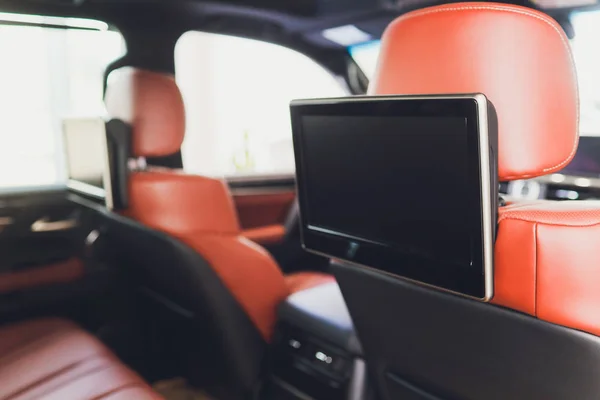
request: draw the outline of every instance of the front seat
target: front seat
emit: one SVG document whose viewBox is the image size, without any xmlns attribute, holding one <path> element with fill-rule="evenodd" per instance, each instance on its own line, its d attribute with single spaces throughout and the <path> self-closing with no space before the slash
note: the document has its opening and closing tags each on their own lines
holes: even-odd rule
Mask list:
<svg viewBox="0 0 600 400">
<path fill-rule="evenodd" d="M 370 370 L 382 399 L 542 399 L 600 399 L 600 290 L 600 203 L 595 201 L 567 202 L 543 202 L 514 204 L 499 209 L 497 240 L 495 246 L 494 295 L 490 305 L 423 287 L 370 270 L 344 265 L 335 266 L 335 273 L 362 342 Z M 377 74 L 370 88 L 372 94 L 484 93 L 495 106 L 498 118 L 499 159 L 499 179 L 505 181 L 531 178 L 558 171 L 570 162 L 577 148 L 579 109 L 576 73 L 568 41 L 560 26 L 548 16 L 537 11 L 512 5 L 485 3 L 460 3 L 429 8 L 409 13 L 392 22 L 383 36 Z"/>
<path fill-rule="evenodd" d="M 134 265 L 145 285 L 150 286 L 153 292 L 194 316 L 196 327 L 205 333 L 197 339 L 206 341 L 205 358 L 196 360 L 214 372 L 218 363 L 225 372 L 214 377 L 223 398 L 251 398 L 260 383 L 266 345 L 270 341 L 276 321 L 276 306 L 292 292 L 331 282 L 334 278 L 330 275 L 306 272 L 285 276 L 269 253 L 257 244 L 242 236 L 235 208 L 227 185 L 224 181 L 164 168 L 145 167 L 131 172 L 129 178 L 129 206 L 123 214 L 155 232 L 151 232 L 121 220 L 121 228 L 113 230 L 113 237 L 119 237 L 130 267 Z M 105 101 L 110 116 L 131 125 L 133 154 L 139 162 L 142 158 L 168 156 L 178 151 L 183 141 L 185 129 L 185 113 L 181 95 L 173 77 L 165 74 L 131 68 L 124 68 L 118 71 L 117 79 L 108 85 Z"/>
</svg>

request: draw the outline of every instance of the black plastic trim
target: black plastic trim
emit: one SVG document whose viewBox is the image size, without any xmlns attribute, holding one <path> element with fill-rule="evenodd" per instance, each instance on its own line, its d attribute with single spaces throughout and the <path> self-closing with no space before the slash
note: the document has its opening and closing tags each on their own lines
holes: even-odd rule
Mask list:
<svg viewBox="0 0 600 400">
<path fill-rule="evenodd" d="M 365 352 L 367 363 L 383 400 L 395 400 L 388 376 L 390 373 L 423 391 L 444 399 L 484 399 L 489 400 L 522 399 L 537 400 L 600 399 L 600 380 L 597 375 L 600 364 L 600 338 L 553 324 L 507 309 L 424 288 L 375 272 L 336 263 L 333 268 L 343 293 Z"/>
</svg>

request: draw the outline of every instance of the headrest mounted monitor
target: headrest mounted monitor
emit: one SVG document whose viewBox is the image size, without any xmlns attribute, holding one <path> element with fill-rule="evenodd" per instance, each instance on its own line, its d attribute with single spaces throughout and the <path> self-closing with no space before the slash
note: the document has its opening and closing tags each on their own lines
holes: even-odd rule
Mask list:
<svg viewBox="0 0 600 400">
<path fill-rule="evenodd" d="M 66 186 L 74 192 L 97 201 L 103 201 L 109 209 L 113 209 L 112 185 L 110 171 L 110 164 L 105 123 L 102 118 L 75 118 L 63 120 L 63 129 L 65 149 L 67 161 L 68 181 Z"/>
<path fill-rule="evenodd" d="M 366 97 L 293 101 L 291 108 L 303 245 L 307 250 L 334 258 L 344 260 L 459 294 L 486 301 L 493 295 L 492 264 L 498 192 L 496 150 L 497 143 L 495 113 L 483 94 L 466 95 Z"/>
</svg>

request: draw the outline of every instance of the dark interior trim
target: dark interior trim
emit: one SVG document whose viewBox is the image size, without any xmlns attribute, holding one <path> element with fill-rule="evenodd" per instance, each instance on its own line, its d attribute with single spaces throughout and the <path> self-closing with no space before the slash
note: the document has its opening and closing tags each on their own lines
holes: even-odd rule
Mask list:
<svg viewBox="0 0 600 400">
<path fill-rule="evenodd" d="M 571 398 L 590 399 L 600 398 L 600 382 L 596 369 L 600 362 L 600 338 L 550 323 L 504 308 L 428 289 L 363 268 L 334 263 L 333 269 L 347 304 L 365 352 L 367 365 L 383 400 L 395 400 L 399 398 L 428 399 L 418 391 L 444 399 L 505 399 L 560 400 Z M 412 397 L 405 397 L 407 388 L 389 379 L 390 374 L 418 389 L 412 391 Z"/>
</svg>

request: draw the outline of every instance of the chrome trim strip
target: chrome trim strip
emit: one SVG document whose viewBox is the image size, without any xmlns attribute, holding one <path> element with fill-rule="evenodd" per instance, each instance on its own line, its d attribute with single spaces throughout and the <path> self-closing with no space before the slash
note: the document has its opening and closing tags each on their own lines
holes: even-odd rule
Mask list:
<svg viewBox="0 0 600 400">
<path fill-rule="evenodd" d="M 348 391 L 348 400 L 365 400 L 367 395 L 367 369 L 365 361 L 361 359 L 355 359 L 354 362 L 351 380 L 349 384 Z"/>
<path fill-rule="evenodd" d="M 50 221 L 48 217 L 44 217 L 37 220 L 31 225 L 30 230 L 33 232 L 50 232 L 63 231 L 73 229 L 78 226 L 78 221 L 76 218 L 56 221 Z"/>
<path fill-rule="evenodd" d="M 347 103 L 357 101 L 361 101 L 365 100 L 374 101 L 403 100 L 419 100 L 442 99 L 473 99 L 477 100 L 477 96 L 484 96 L 479 93 L 467 93 L 463 94 L 453 94 L 431 95 L 383 95 L 379 96 L 365 95 L 359 95 L 348 97 L 313 99 L 298 99 L 290 101 L 290 105 L 328 104 Z"/>
<path fill-rule="evenodd" d="M 488 123 L 488 109 L 487 98 L 482 94 L 476 94 L 474 97 L 478 107 L 479 125 L 480 177 L 481 181 L 482 214 L 483 232 L 482 244 L 483 243 L 484 274 L 485 288 L 484 296 L 481 300 L 485 302 L 489 301 L 493 296 L 493 276 L 494 272 L 493 267 L 493 254 L 494 244 L 492 238 L 493 228 L 491 218 L 493 212 L 492 207 L 492 201 L 490 197 L 491 186 L 490 177 L 490 153 Z"/>
</svg>

